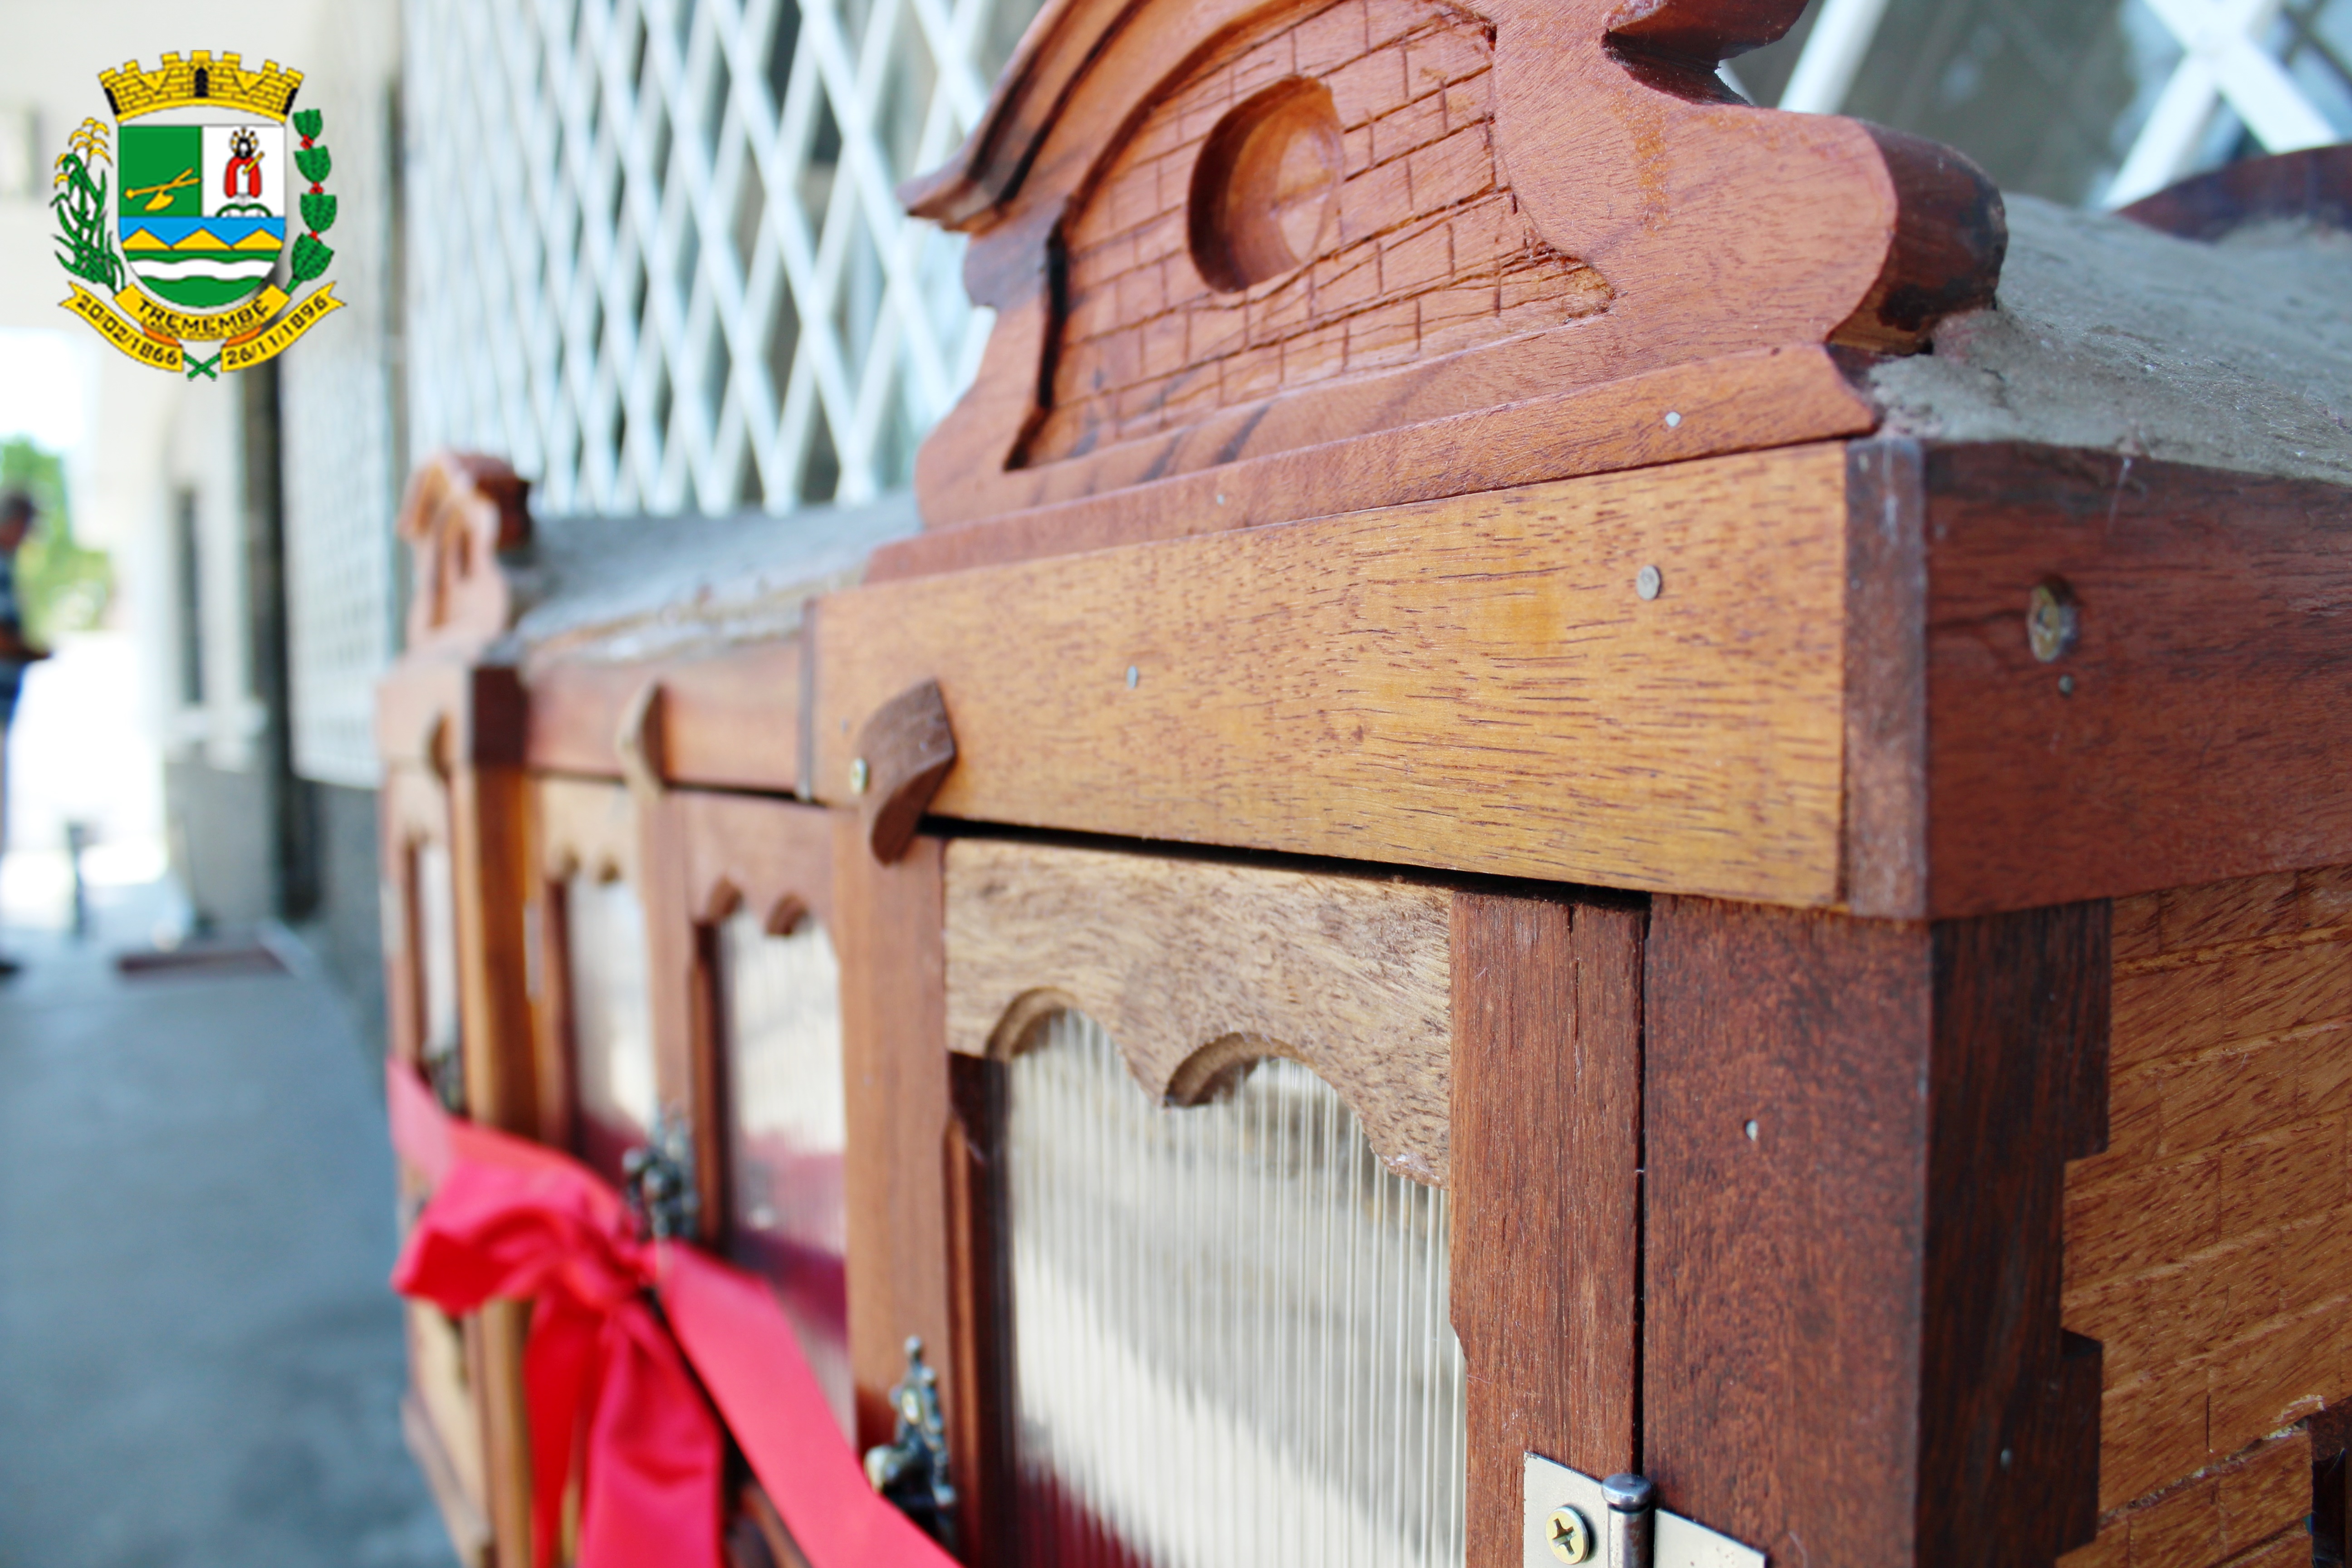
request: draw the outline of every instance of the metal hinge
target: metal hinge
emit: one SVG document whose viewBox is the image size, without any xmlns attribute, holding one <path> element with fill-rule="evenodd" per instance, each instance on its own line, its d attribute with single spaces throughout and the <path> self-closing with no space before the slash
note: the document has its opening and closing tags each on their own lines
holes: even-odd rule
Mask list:
<svg viewBox="0 0 2352 1568">
<path fill-rule="evenodd" d="M 656 1112 L 646 1143 L 628 1151 L 623 1156 L 624 1194 L 643 1235 L 653 1239 L 689 1239 L 696 1235 L 700 1215 L 692 1136 L 685 1117 Z"/>
<path fill-rule="evenodd" d="M 1524 1456 L 1524 1568 L 1555 1568 L 1561 1563 L 1596 1568 L 1765 1568 L 1766 1555 L 1693 1521 L 1655 1508 L 1655 1487 L 1641 1475 L 1618 1475 L 1601 1481 L 1529 1452 Z"/>
</svg>

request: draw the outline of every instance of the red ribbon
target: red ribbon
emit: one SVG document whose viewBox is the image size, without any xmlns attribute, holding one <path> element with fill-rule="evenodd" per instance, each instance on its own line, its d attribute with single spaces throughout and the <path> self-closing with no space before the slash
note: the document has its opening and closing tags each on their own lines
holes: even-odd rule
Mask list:
<svg viewBox="0 0 2352 1568">
<path fill-rule="evenodd" d="M 638 1242 L 626 1207 L 613 1188 L 578 1162 L 546 1147 L 448 1116 L 412 1069 L 394 1062 L 386 1078 L 394 1147 L 435 1186 L 394 1270 L 394 1289 L 459 1315 L 492 1299 L 536 1299 L 523 1366 L 532 1447 L 535 1563 L 547 1568 L 559 1538 L 563 1491 L 575 1472 L 583 1484 L 578 1568 L 719 1568 L 723 1438 L 702 1389 L 717 1403 L 740 1448 L 813 1568 L 953 1568 L 953 1560 L 868 1486 L 788 1322 L 764 1283 L 687 1245 Z M 647 1287 L 658 1291 L 668 1326 L 645 1302 Z"/>
</svg>

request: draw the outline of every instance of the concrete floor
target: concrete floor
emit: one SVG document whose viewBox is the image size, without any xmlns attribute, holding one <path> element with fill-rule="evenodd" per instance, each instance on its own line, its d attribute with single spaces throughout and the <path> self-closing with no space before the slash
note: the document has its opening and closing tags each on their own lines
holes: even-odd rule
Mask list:
<svg viewBox="0 0 2352 1568">
<path fill-rule="evenodd" d="M 0 931 L 0 948 L 30 963 L 0 991 L 0 1568 L 445 1568 L 455 1560 L 399 1434 L 396 1403 L 405 1375 L 400 1311 L 384 1281 L 394 1256 L 390 1171 L 379 1087 L 341 1002 L 319 978 L 297 973 L 118 977 L 110 955 L 144 942 L 159 896 L 135 889 L 110 896 L 89 941 L 21 930 Z"/>
</svg>

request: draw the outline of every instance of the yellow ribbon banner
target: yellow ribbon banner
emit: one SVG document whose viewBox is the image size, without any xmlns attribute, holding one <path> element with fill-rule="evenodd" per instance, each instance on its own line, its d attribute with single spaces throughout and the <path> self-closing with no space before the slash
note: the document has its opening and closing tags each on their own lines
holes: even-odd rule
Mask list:
<svg viewBox="0 0 2352 1568">
<path fill-rule="evenodd" d="M 194 315 L 169 309 L 134 286 L 127 286 L 114 296 L 115 303 L 133 321 L 176 339 L 202 341 L 231 339 L 259 331 L 273 320 L 289 301 L 289 296 L 275 284 L 266 287 L 260 294 L 232 310 L 211 315 Z"/>
<path fill-rule="evenodd" d="M 324 316 L 348 303 L 333 297 L 331 281 L 313 289 L 294 310 L 250 342 L 226 343 L 223 352 L 223 367 L 231 371 L 251 368 L 282 353 Z"/>
<path fill-rule="evenodd" d="M 72 295 L 60 305 L 89 321 L 105 338 L 126 355 L 157 368 L 175 372 L 184 369 L 184 353 L 178 342 L 165 342 L 146 333 L 108 306 L 104 300 L 77 284 L 71 284 Z"/>
</svg>

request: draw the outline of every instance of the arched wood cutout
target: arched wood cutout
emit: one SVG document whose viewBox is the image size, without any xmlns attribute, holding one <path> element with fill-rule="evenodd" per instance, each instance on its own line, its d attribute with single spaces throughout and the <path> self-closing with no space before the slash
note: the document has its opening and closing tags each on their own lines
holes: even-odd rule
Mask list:
<svg viewBox="0 0 2352 1568">
<path fill-rule="evenodd" d="M 959 838 L 946 849 L 946 947 L 949 1044 L 965 1055 L 1007 1057 L 1028 1046 L 1045 1021 L 1062 1010 L 1082 1011 L 1108 1029 L 1147 1090 L 1180 1103 L 1204 1097 L 1226 1068 L 1272 1055 L 1297 1059 L 1333 1085 L 1359 1118 L 1376 1153 L 1398 1173 L 1442 1187 L 1448 1180 L 1452 893 L 1426 885 L 1160 857 Z"/>
<path fill-rule="evenodd" d="M 1525 449 L 1510 483 L 1858 433 L 1876 420 L 1826 349 L 1911 353 L 1941 316 L 1990 302 L 2007 238 L 1999 195 L 1976 166 L 1947 148 L 1849 120 L 1760 110 L 1738 100 L 1715 75 L 1718 62 L 1785 33 L 1799 0 L 1049 0 L 967 145 L 947 167 L 902 191 L 912 211 L 972 233 L 966 282 L 999 316 L 978 382 L 921 451 L 918 494 L 933 527 L 1120 493 L 1138 536 L 1281 520 L 1301 454 L 1354 476 L 1349 509 L 1447 494 L 1495 481 L 1481 463 L 1457 477 L 1443 451 L 1488 441 Z M 1496 428 L 1454 427 L 1437 449 L 1409 431 L 1478 415 Z M 886 573 L 928 559 L 919 537 L 884 552 Z M 1729 406 L 1707 395 L 1727 375 L 1744 385 Z"/>
</svg>

